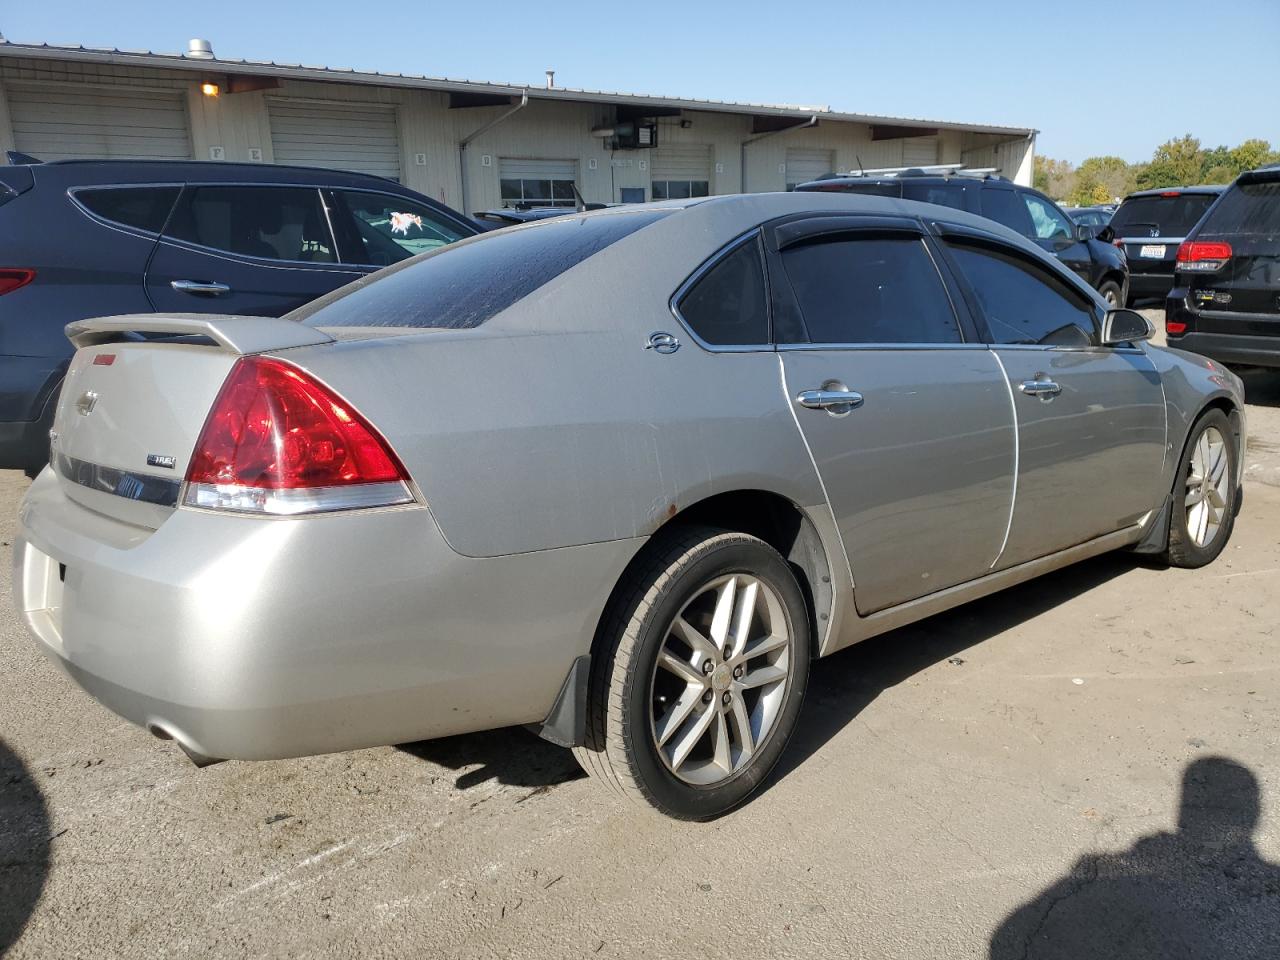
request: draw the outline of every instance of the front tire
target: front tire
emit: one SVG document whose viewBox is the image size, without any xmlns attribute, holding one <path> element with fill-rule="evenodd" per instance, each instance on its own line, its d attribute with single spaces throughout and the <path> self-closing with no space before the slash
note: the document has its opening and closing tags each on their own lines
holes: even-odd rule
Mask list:
<svg viewBox="0 0 1280 960">
<path fill-rule="evenodd" d="M 1237 496 L 1238 455 L 1235 436 L 1227 417 L 1221 410 L 1214 409 L 1205 413 L 1193 426 L 1183 453 L 1173 494 L 1167 558 L 1170 565 L 1187 568 L 1202 567 L 1213 561 L 1224 549 L 1233 529 Z"/>
<path fill-rule="evenodd" d="M 1116 281 L 1108 280 L 1102 283 L 1098 288 L 1099 293 L 1107 303 L 1109 308 L 1116 308 L 1126 306 L 1121 300 L 1121 287 Z"/>
<path fill-rule="evenodd" d="M 778 760 L 795 727 L 807 681 L 810 655 L 810 621 L 801 588 L 786 561 L 763 540 L 741 533 L 700 526 L 670 535 L 652 548 L 648 561 L 632 572 L 614 607 L 594 659 L 588 696 L 586 744 L 574 751 L 583 768 L 627 797 L 677 819 L 704 820 L 720 816 L 743 802 L 757 789 Z"/>
</svg>

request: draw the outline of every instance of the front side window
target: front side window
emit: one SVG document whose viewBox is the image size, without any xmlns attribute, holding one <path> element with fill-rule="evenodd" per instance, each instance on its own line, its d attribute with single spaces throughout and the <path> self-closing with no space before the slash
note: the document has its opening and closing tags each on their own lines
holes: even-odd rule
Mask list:
<svg viewBox="0 0 1280 960">
<path fill-rule="evenodd" d="M 570 178 L 504 178 L 500 182 L 502 206 L 508 208 L 526 209 L 530 207 L 576 207 L 576 199 L 574 195 L 574 180 Z"/>
<path fill-rule="evenodd" d="M 681 316 L 702 341 L 713 345 L 761 345 L 769 342 L 767 295 L 759 239 L 753 237 L 719 260 L 700 277 L 678 301 L 677 306 Z"/>
<path fill-rule="evenodd" d="M 651 186 L 653 200 L 680 199 L 703 197 L 709 196 L 709 182 L 705 180 L 653 180 Z"/>
<path fill-rule="evenodd" d="M 385 266 L 456 241 L 468 235 L 426 206 L 396 196 L 358 191 L 335 191 L 338 215 L 346 215 L 352 234 L 349 244 L 344 242 L 342 252 L 344 261 Z"/>
<path fill-rule="evenodd" d="M 847 234 L 819 238 L 785 249 L 781 258 L 797 300 L 811 342 L 841 344 L 876 343 L 957 343 L 963 339 L 939 272 L 921 238 L 912 236 L 851 236 Z"/>
<path fill-rule="evenodd" d="M 74 193 L 75 200 L 96 216 L 109 221 L 153 233 L 158 233 L 162 230 L 180 190 L 178 186 L 158 186 L 154 187 L 121 187 L 82 189 Z"/>
<path fill-rule="evenodd" d="M 246 186 L 199 186 L 189 189 L 180 201 L 165 232 L 169 237 L 240 255 L 276 260 L 331 263 L 335 261 L 333 242 L 317 189 L 300 187 Z"/>
<path fill-rule="evenodd" d="M 951 243 L 949 247 L 959 267 L 972 288 L 986 317 L 993 343 L 1009 344 L 1087 347 L 1097 343 L 1097 318 L 1094 306 L 1066 280 L 1018 254 L 998 248 L 966 243 Z"/>
<path fill-rule="evenodd" d="M 1075 239 L 1070 220 L 1050 202 L 1031 193 L 1023 193 L 1022 197 L 1032 221 L 1035 237 L 1039 239 L 1059 241 Z"/>
</svg>

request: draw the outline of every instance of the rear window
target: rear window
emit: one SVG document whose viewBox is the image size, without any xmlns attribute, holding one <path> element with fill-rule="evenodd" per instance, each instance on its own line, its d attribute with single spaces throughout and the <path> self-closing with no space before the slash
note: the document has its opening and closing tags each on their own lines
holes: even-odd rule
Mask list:
<svg viewBox="0 0 1280 960">
<path fill-rule="evenodd" d="M 74 193 L 75 200 L 92 213 L 106 220 L 158 234 L 163 228 L 179 192 L 179 187 L 143 187 L 82 189 Z"/>
<path fill-rule="evenodd" d="M 1220 203 L 1212 212 L 1199 235 L 1272 236 L 1280 235 L 1280 181 L 1264 182 L 1242 183 L 1234 185 L 1224 194 Z"/>
<path fill-rule="evenodd" d="M 1148 196 L 1125 200 L 1112 218 L 1111 225 L 1117 237 L 1185 237 L 1201 218 L 1216 198 L 1217 194 L 1182 194 L 1172 197 Z"/>
<path fill-rule="evenodd" d="M 288 316 L 311 326 L 354 327 L 469 328 L 477 326 L 610 245 L 669 214 L 663 209 L 547 221 L 524 229 L 497 231 L 408 260 L 320 298 Z"/>
</svg>

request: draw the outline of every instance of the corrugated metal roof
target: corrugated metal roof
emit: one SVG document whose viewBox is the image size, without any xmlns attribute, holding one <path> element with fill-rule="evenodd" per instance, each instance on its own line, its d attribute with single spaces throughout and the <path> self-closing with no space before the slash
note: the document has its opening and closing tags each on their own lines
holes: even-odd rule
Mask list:
<svg viewBox="0 0 1280 960">
<path fill-rule="evenodd" d="M 945 121 L 834 111 L 828 106 L 765 104 L 560 87 L 546 88 L 541 86 L 362 70 L 346 67 L 319 66 L 238 59 L 198 59 L 179 54 L 74 45 L 26 44 L 0 40 L 0 56 L 25 57 L 171 69 L 184 69 L 202 73 L 244 74 L 326 82 L 344 82 L 378 86 L 407 87 L 448 92 L 463 92 L 518 96 L 527 91 L 531 99 L 651 106 L 753 115 L 793 116 L 800 120 L 816 114 L 820 119 L 829 121 L 925 127 L 1028 137 L 1037 133 L 1033 128 Z"/>
</svg>

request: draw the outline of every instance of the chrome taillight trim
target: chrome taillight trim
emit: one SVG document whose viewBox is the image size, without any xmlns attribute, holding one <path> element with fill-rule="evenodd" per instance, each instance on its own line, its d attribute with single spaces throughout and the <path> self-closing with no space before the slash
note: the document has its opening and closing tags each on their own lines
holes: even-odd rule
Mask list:
<svg viewBox="0 0 1280 960">
<path fill-rule="evenodd" d="M 415 496 L 403 480 L 325 487 L 290 489 L 270 489 L 237 484 L 187 483 L 182 498 L 182 506 L 251 515 L 290 516 L 402 505 L 415 502 Z"/>
</svg>

